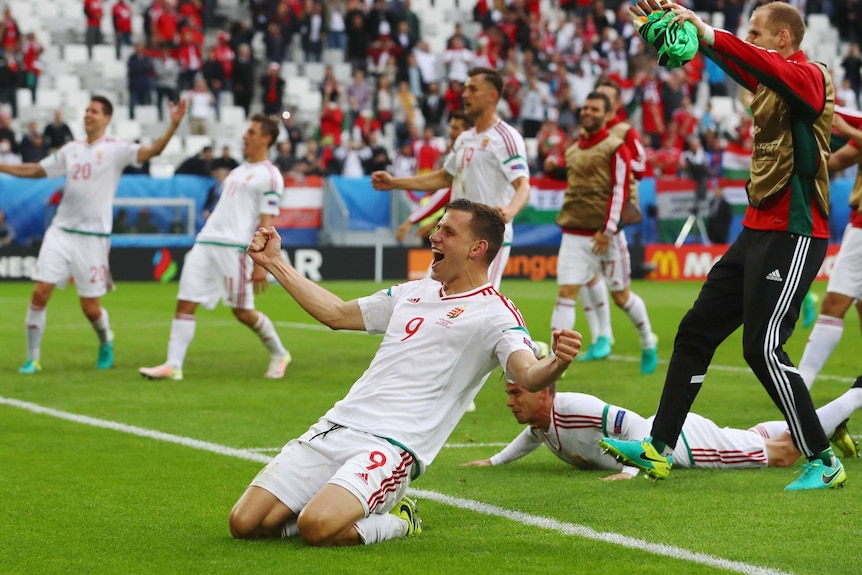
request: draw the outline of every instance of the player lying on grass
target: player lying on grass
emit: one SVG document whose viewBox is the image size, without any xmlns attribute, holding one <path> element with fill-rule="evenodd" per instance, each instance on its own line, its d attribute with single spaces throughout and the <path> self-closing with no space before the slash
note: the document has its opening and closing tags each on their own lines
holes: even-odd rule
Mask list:
<svg viewBox="0 0 862 575">
<path fill-rule="evenodd" d="M 405 496 L 408 486 L 430 465 L 492 370 L 501 364 L 509 377 L 535 392 L 557 381 L 580 349 L 580 334 L 568 329 L 554 334 L 554 354 L 537 360 L 520 312 L 489 283 L 488 268 L 503 243 L 504 220 L 494 208 L 462 199 L 452 202 L 430 238 L 434 259 L 430 277 L 382 290 L 373 295 L 346 302 L 298 273 L 282 256 L 280 238 L 273 227 L 258 231 L 248 251 L 255 263 L 266 268 L 305 311 L 332 329 L 362 330 L 385 336 L 369 367 L 339 402 L 298 439 L 291 440 L 252 482 L 230 513 L 230 529 L 235 538 L 286 537 L 298 534 L 311 546 L 371 544 L 422 532 L 414 502 Z"/>
<path fill-rule="evenodd" d="M 605 469 L 619 472 L 602 479 L 631 479 L 639 473 L 639 469 L 619 463 L 598 444 L 603 437 L 639 440 L 648 435 L 652 418 L 645 418 L 630 410 L 609 404 L 592 395 L 566 392 L 556 393 L 554 385 L 533 394 L 518 384 L 507 383 L 508 406 L 519 423 L 529 425 L 509 445 L 492 457 L 462 464 L 466 466 L 502 465 L 521 458 L 544 444 L 561 460 L 584 470 Z M 790 466 L 802 456 L 793 443 L 785 421 L 772 421 L 759 424 L 747 430 L 720 427 L 710 420 L 694 413 L 689 413 L 673 455 L 673 466 L 682 468 L 731 469 Z M 843 425 L 854 410 L 839 398 L 819 409 L 817 413 L 826 433 L 846 456 L 857 456 L 857 447 Z M 853 386 L 862 388 L 862 375 Z"/>
</svg>

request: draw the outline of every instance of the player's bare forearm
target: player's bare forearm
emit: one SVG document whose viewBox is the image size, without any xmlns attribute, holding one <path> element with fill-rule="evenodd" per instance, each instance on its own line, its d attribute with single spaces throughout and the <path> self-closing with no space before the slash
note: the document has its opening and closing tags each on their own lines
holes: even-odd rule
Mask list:
<svg viewBox="0 0 862 575">
<path fill-rule="evenodd" d="M 847 138 L 853 142 L 858 150 L 862 150 L 862 130 L 852 127 L 840 114 L 836 113 L 833 116 L 832 127 L 839 135 Z"/>
<path fill-rule="evenodd" d="M 862 160 L 862 149 L 856 148 L 851 144 L 847 144 L 831 155 L 827 163 L 828 171 L 832 174 L 839 172 L 857 163 Z"/>
<path fill-rule="evenodd" d="M 531 392 L 537 392 L 547 387 L 559 379 L 571 363 L 581 347 L 581 334 L 569 329 L 565 329 L 554 332 L 553 354 L 540 360 L 536 360 L 532 353 L 527 351 L 517 351 L 511 355 L 507 365 L 507 372 L 513 376 L 516 382 Z"/>
<path fill-rule="evenodd" d="M 513 182 L 513 186 L 515 190 L 515 195 L 508 205 L 508 211 L 511 213 L 512 219 L 528 204 L 531 193 L 531 189 L 529 179 L 522 176 Z"/>
<path fill-rule="evenodd" d="M 436 190 L 450 186 L 453 178 L 446 170 L 441 168 L 437 170 L 416 176 L 392 178 L 392 189 L 399 189 L 420 190 L 425 191 L 432 190 Z"/>
<path fill-rule="evenodd" d="M 307 313 L 323 324 L 333 329 L 365 330 L 365 323 L 358 303 L 355 299 L 347 302 L 302 275 L 281 256 L 270 261 L 266 268 L 280 284 Z"/>
<path fill-rule="evenodd" d="M 185 113 L 187 102 L 182 98 L 176 108 L 169 102 L 171 121 L 166 131 L 148 146 L 141 146 L 138 152 L 137 163 L 143 163 L 154 157 L 160 155 L 176 131 Z"/>
<path fill-rule="evenodd" d="M 14 165 L 0 164 L 0 173 L 4 173 L 21 178 L 41 178 L 46 177 L 46 173 L 40 164 L 36 163 L 22 163 L 24 164 Z"/>
</svg>

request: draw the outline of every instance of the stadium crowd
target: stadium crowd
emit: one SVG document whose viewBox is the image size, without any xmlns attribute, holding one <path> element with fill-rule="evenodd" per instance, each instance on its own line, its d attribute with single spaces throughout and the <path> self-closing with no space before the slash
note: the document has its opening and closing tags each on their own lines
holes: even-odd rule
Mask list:
<svg viewBox="0 0 862 575">
<path fill-rule="evenodd" d="M 298 52 L 290 50 L 297 36 L 305 63 L 321 62 L 324 51 L 341 50 L 353 69 L 348 85 L 339 81 L 329 64 L 318 87 L 323 101 L 318 118 L 286 118 L 275 160 L 289 179 L 337 174 L 358 176 L 386 167 L 401 173 L 418 173 L 440 167 L 449 115 L 462 108 L 460 93 L 470 66 L 490 66 L 503 72 L 505 83 L 497 114 L 521 130 L 530 145 L 532 173 L 540 173 L 547 157 L 560 158 L 578 132 L 578 112 L 586 96 L 600 80 L 611 79 L 622 87 L 626 114 L 641 133 L 649 158 L 647 175 L 721 178 L 723 151 L 730 149 L 745 156 L 752 146 L 752 121 L 747 111 L 734 115 L 712 113 L 710 97 L 737 96 L 735 87 L 718 66 L 700 56 L 681 69 L 659 68 L 625 14 L 629 3 L 612 0 L 561 0 L 559 13 L 548 14 L 539 0 L 477 0 L 472 8 L 472 36 L 459 21 L 454 24 L 442 53 L 434 53 L 423 35 L 421 14 L 413 10 L 410 0 L 325 0 L 249 0 L 248 17 L 220 27 L 214 1 L 197 0 L 155 0 L 143 10 L 143 37 L 132 38 L 132 12 L 142 9 L 119 0 L 110 9 L 119 58 L 121 45 L 136 43 L 127 63 L 129 93 L 121 95 L 134 119 L 135 106 L 156 104 L 161 116 L 166 101 L 176 102 L 183 93 L 189 100 L 190 134 L 210 134 L 209 123 L 218 119 L 220 101 L 243 107 L 246 117 L 256 111 L 279 115 L 285 108 L 285 86 L 292 78 L 280 70 Z M 17 88 L 31 89 L 34 103 L 41 73 L 41 46 L 32 31 L 20 30 L 8 6 L 0 24 L 0 101 L 5 104 L 0 117 L 0 152 L 6 162 L 37 161 L 60 144 L 52 133 L 63 123 L 61 111 L 50 126 L 15 126 Z M 857 44 L 859 1 L 806 2 L 808 13 L 827 12 L 848 48 L 840 63 L 838 103 L 858 110 L 862 84 L 862 61 Z M 691 2 L 696 10 L 723 16 L 723 26 L 734 33 L 757 3 L 738 0 L 699 0 Z M 87 46 L 103 42 L 98 25 L 108 7 L 100 0 L 83 0 Z M 257 34 L 263 37 L 263 50 L 252 50 Z"/>
</svg>

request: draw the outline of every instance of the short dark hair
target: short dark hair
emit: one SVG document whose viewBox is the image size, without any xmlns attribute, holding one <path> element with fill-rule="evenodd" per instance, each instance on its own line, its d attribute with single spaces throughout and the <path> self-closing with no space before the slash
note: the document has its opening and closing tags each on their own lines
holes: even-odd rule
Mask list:
<svg viewBox="0 0 862 575">
<path fill-rule="evenodd" d="M 450 202 L 446 207 L 446 211 L 452 210 L 468 212 L 472 214 L 470 228 L 474 236 L 478 239 L 485 239 L 488 243 L 488 248 L 486 254 L 487 263 L 490 264 L 494 259 L 502 246 L 505 232 L 505 222 L 497 210 L 487 205 L 461 198 Z"/>
<path fill-rule="evenodd" d="M 618 101 L 622 98 L 622 92 L 621 87 L 618 83 L 609 79 L 605 79 L 598 82 L 595 87 L 597 92 L 598 87 L 608 87 L 615 91 L 615 100 Z"/>
<path fill-rule="evenodd" d="M 611 103 L 609 98 L 604 94 L 600 92 L 595 91 L 590 93 L 586 96 L 585 100 L 599 100 L 603 101 L 604 108 L 605 114 L 611 110 Z"/>
<path fill-rule="evenodd" d="M 268 147 L 271 147 L 277 140 L 279 133 L 278 123 L 271 117 L 261 113 L 256 113 L 251 117 L 250 121 L 260 123 L 262 134 L 270 136 Z"/>
<path fill-rule="evenodd" d="M 481 75 L 485 81 L 491 84 L 498 93 L 498 97 L 502 96 L 504 82 L 501 73 L 495 69 L 487 67 L 473 67 L 468 72 L 468 76 L 471 77 Z"/>
<path fill-rule="evenodd" d="M 91 102 L 96 102 L 102 105 L 104 115 L 108 116 L 112 116 L 113 112 L 113 108 L 112 104 L 109 99 L 103 96 L 99 95 L 95 95 L 91 97 Z"/>
<path fill-rule="evenodd" d="M 450 120 L 455 119 L 461 121 L 465 128 L 466 129 L 472 128 L 474 124 L 473 119 L 461 110 L 457 110 L 450 113 L 449 118 Z"/>
</svg>

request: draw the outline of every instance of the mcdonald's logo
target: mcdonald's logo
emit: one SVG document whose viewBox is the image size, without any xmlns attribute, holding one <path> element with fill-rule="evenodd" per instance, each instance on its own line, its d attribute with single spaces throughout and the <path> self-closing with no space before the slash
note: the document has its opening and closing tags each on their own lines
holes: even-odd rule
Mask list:
<svg viewBox="0 0 862 575">
<path fill-rule="evenodd" d="M 663 280 L 680 278 L 680 268 L 678 254 L 675 250 L 655 250 L 650 260 L 655 266 L 655 270 L 648 276 L 652 279 L 659 279 Z"/>
</svg>

